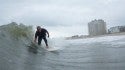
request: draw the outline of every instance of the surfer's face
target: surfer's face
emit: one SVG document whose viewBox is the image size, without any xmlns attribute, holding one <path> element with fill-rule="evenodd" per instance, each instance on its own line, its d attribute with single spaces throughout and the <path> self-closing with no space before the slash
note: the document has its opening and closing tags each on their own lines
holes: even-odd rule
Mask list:
<svg viewBox="0 0 125 70">
<path fill-rule="evenodd" d="M 37 27 L 37 31 L 40 31 L 42 29 L 39 27 Z"/>
<path fill-rule="evenodd" d="M 37 30 L 40 30 L 40 28 L 37 28 Z"/>
</svg>

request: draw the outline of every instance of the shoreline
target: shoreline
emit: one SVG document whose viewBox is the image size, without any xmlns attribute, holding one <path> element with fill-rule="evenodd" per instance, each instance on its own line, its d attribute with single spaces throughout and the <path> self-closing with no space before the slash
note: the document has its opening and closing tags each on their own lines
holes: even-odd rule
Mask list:
<svg viewBox="0 0 125 70">
<path fill-rule="evenodd" d="M 125 35 L 125 32 L 121 32 L 119 33 L 115 33 L 102 35 L 95 36 L 91 36 L 87 35 L 82 37 L 66 37 L 66 40 L 79 39 L 80 39 L 93 38 L 95 38 L 107 36 L 120 36 Z"/>
</svg>

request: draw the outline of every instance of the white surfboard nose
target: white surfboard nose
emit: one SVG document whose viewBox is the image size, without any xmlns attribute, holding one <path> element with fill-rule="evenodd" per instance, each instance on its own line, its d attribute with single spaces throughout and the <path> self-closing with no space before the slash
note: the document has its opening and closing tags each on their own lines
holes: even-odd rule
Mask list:
<svg viewBox="0 0 125 70">
<path fill-rule="evenodd" d="M 51 47 L 46 50 L 51 51 L 55 51 L 59 49 L 60 48 L 55 47 Z"/>
</svg>

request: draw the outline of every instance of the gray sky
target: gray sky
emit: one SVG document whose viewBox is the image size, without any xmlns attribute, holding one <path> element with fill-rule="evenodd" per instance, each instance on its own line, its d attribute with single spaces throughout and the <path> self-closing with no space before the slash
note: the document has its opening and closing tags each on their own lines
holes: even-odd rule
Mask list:
<svg viewBox="0 0 125 70">
<path fill-rule="evenodd" d="M 115 26 L 120 25 L 125 25 L 125 19 L 124 21 L 125 15 L 125 0 L 0 0 L 0 25 L 7 24 L 11 22 L 12 21 L 14 21 L 18 23 L 23 23 L 27 25 L 33 25 L 34 27 L 38 25 L 40 25 L 46 28 L 50 33 L 52 37 L 57 36 L 57 37 L 64 36 L 70 36 L 80 34 L 78 35 L 83 35 L 88 34 L 87 23 L 95 19 L 103 19 L 106 23 L 107 21 L 107 27 Z"/>
</svg>

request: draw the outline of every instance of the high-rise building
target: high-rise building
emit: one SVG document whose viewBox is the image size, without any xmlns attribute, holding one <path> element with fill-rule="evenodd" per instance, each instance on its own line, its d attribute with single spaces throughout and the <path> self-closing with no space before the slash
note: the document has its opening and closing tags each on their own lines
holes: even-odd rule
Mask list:
<svg viewBox="0 0 125 70">
<path fill-rule="evenodd" d="M 88 28 L 90 37 L 91 36 L 102 35 L 107 33 L 106 25 L 106 21 L 105 23 L 104 20 L 101 19 L 97 20 L 96 19 L 88 23 Z"/>
</svg>

